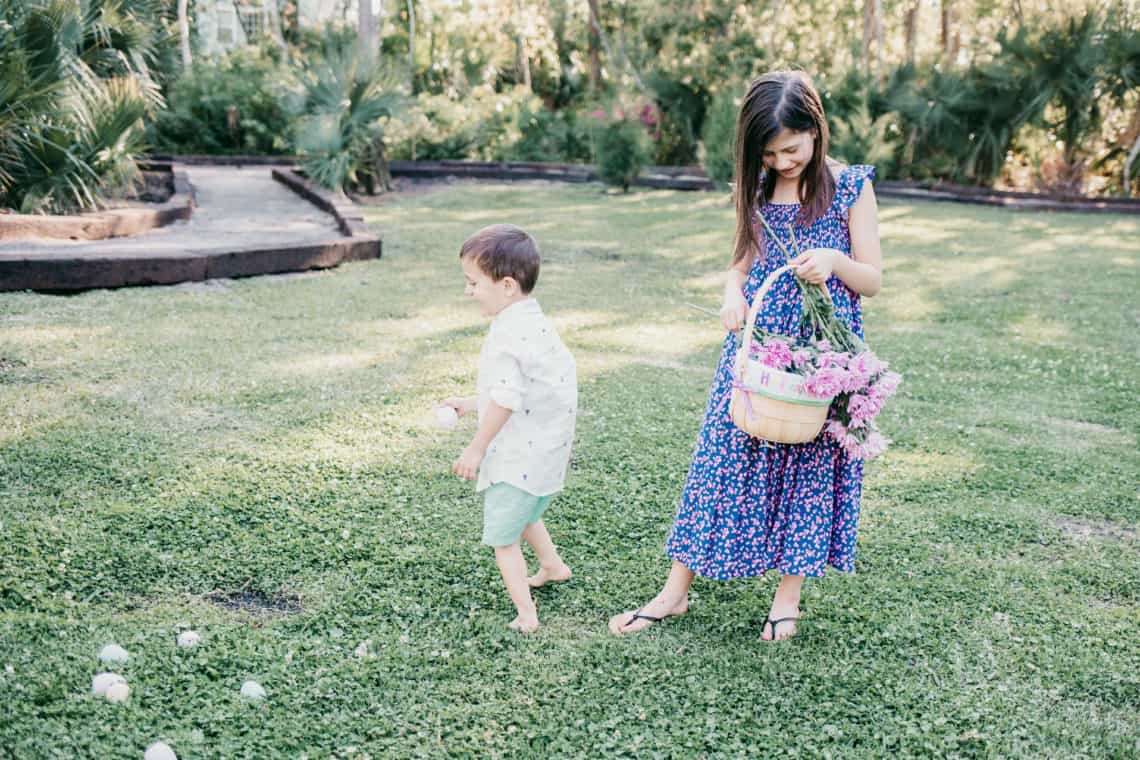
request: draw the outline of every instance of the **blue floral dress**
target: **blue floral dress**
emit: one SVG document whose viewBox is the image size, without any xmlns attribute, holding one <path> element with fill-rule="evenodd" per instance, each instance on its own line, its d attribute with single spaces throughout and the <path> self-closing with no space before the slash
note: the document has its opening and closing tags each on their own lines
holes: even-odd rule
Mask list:
<svg viewBox="0 0 1140 760">
<path fill-rule="evenodd" d="M 828 564 L 843 572 L 853 572 L 863 470 L 862 460 L 848 457 L 828 435 L 803 444 L 774 444 L 758 441 L 736 427 L 729 417 L 728 404 L 737 345 L 734 333 L 726 337 L 676 517 L 665 546 L 665 553 L 699 575 L 719 579 L 760 576 L 772 568 L 783 574 L 822 576 Z M 792 251 L 787 225 L 792 224 L 801 250 L 825 246 L 851 255 L 848 214 L 866 182 L 874 177 L 874 167 L 864 165 L 847 166 L 837 179 L 835 197 L 825 214 L 809 226 L 795 224 L 800 204 L 765 204 L 761 212 L 775 234 Z M 802 300 L 791 273 L 777 279 L 766 296 L 756 324 L 769 332 L 798 334 Z M 862 337 L 861 300 L 833 274 L 827 284 L 838 316 Z M 766 276 L 787 261 L 776 242 L 765 235 L 765 256 L 754 261 L 743 291 L 749 303 Z"/>
</svg>

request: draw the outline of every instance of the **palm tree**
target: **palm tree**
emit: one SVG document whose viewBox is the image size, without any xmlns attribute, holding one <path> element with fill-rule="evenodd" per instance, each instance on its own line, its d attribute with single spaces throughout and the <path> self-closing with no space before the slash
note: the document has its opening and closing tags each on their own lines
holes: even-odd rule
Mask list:
<svg viewBox="0 0 1140 760">
<path fill-rule="evenodd" d="M 394 75 L 386 68 L 366 59 L 357 47 L 345 49 L 328 46 L 318 61 L 301 73 L 304 90 L 298 122 L 296 144 L 303 157 L 302 166 L 311 178 L 324 186 L 338 190 L 363 190 L 370 194 L 391 189 L 391 180 L 380 118 L 393 116 L 403 101 Z"/>
</svg>

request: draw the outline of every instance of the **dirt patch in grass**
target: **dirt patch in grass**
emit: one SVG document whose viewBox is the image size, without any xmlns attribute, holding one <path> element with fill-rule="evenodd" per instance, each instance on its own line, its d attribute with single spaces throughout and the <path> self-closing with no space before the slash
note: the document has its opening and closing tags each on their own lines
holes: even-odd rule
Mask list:
<svg viewBox="0 0 1140 760">
<path fill-rule="evenodd" d="M 217 591 L 206 596 L 207 600 L 225 609 L 260 614 L 296 615 L 302 613 L 303 609 L 299 597 L 289 594 L 279 594 L 269 595 L 260 591 L 241 590 L 237 591 Z"/>
</svg>

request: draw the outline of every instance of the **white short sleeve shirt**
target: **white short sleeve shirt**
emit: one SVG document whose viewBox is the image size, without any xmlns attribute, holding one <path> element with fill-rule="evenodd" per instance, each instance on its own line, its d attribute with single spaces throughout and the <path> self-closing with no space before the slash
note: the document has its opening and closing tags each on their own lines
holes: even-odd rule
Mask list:
<svg viewBox="0 0 1140 760">
<path fill-rule="evenodd" d="M 568 466 L 575 428 L 577 409 L 576 367 L 572 356 L 534 298 L 509 305 L 493 319 L 479 358 L 477 388 L 477 416 L 482 420 L 491 401 L 512 410 L 511 417 L 492 441 L 480 466 L 476 488 L 480 491 L 494 484 L 507 483 L 537 496 L 549 495 L 562 490 Z"/>
</svg>

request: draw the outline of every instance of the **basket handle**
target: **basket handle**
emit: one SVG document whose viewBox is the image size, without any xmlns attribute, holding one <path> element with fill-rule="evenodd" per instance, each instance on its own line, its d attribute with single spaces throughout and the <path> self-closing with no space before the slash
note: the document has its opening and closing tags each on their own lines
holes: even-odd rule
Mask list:
<svg viewBox="0 0 1140 760">
<path fill-rule="evenodd" d="M 754 329 L 756 320 L 765 295 L 779 276 L 789 271 L 795 272 L 798 265 L 787 264 L 776 269 L 767 276 L 755 294 L 749 312 L 744 335 L 735 360 L 735 373 L 738 379 L 742 381 L 746 364 L 754 338 Z M 821 289 L 827 299 L 831 301 L 830 293 L 825 285 L 815 285 Z"/>
<path fill-rule="evenodd" d="M 755 294 L 749 309 L 744 335 L 736 356 L 735 367 L 735 373 L 738 379 L 742 379 L 746 361 L 750 353 L 750 349 L 754 339 L 754 329 L 759 310 L 764 297 L 777 278 L 786 272 L 795 270 L 795 265 L 785 265 L 776 269 L 767 276 Z"/>
</svg>

